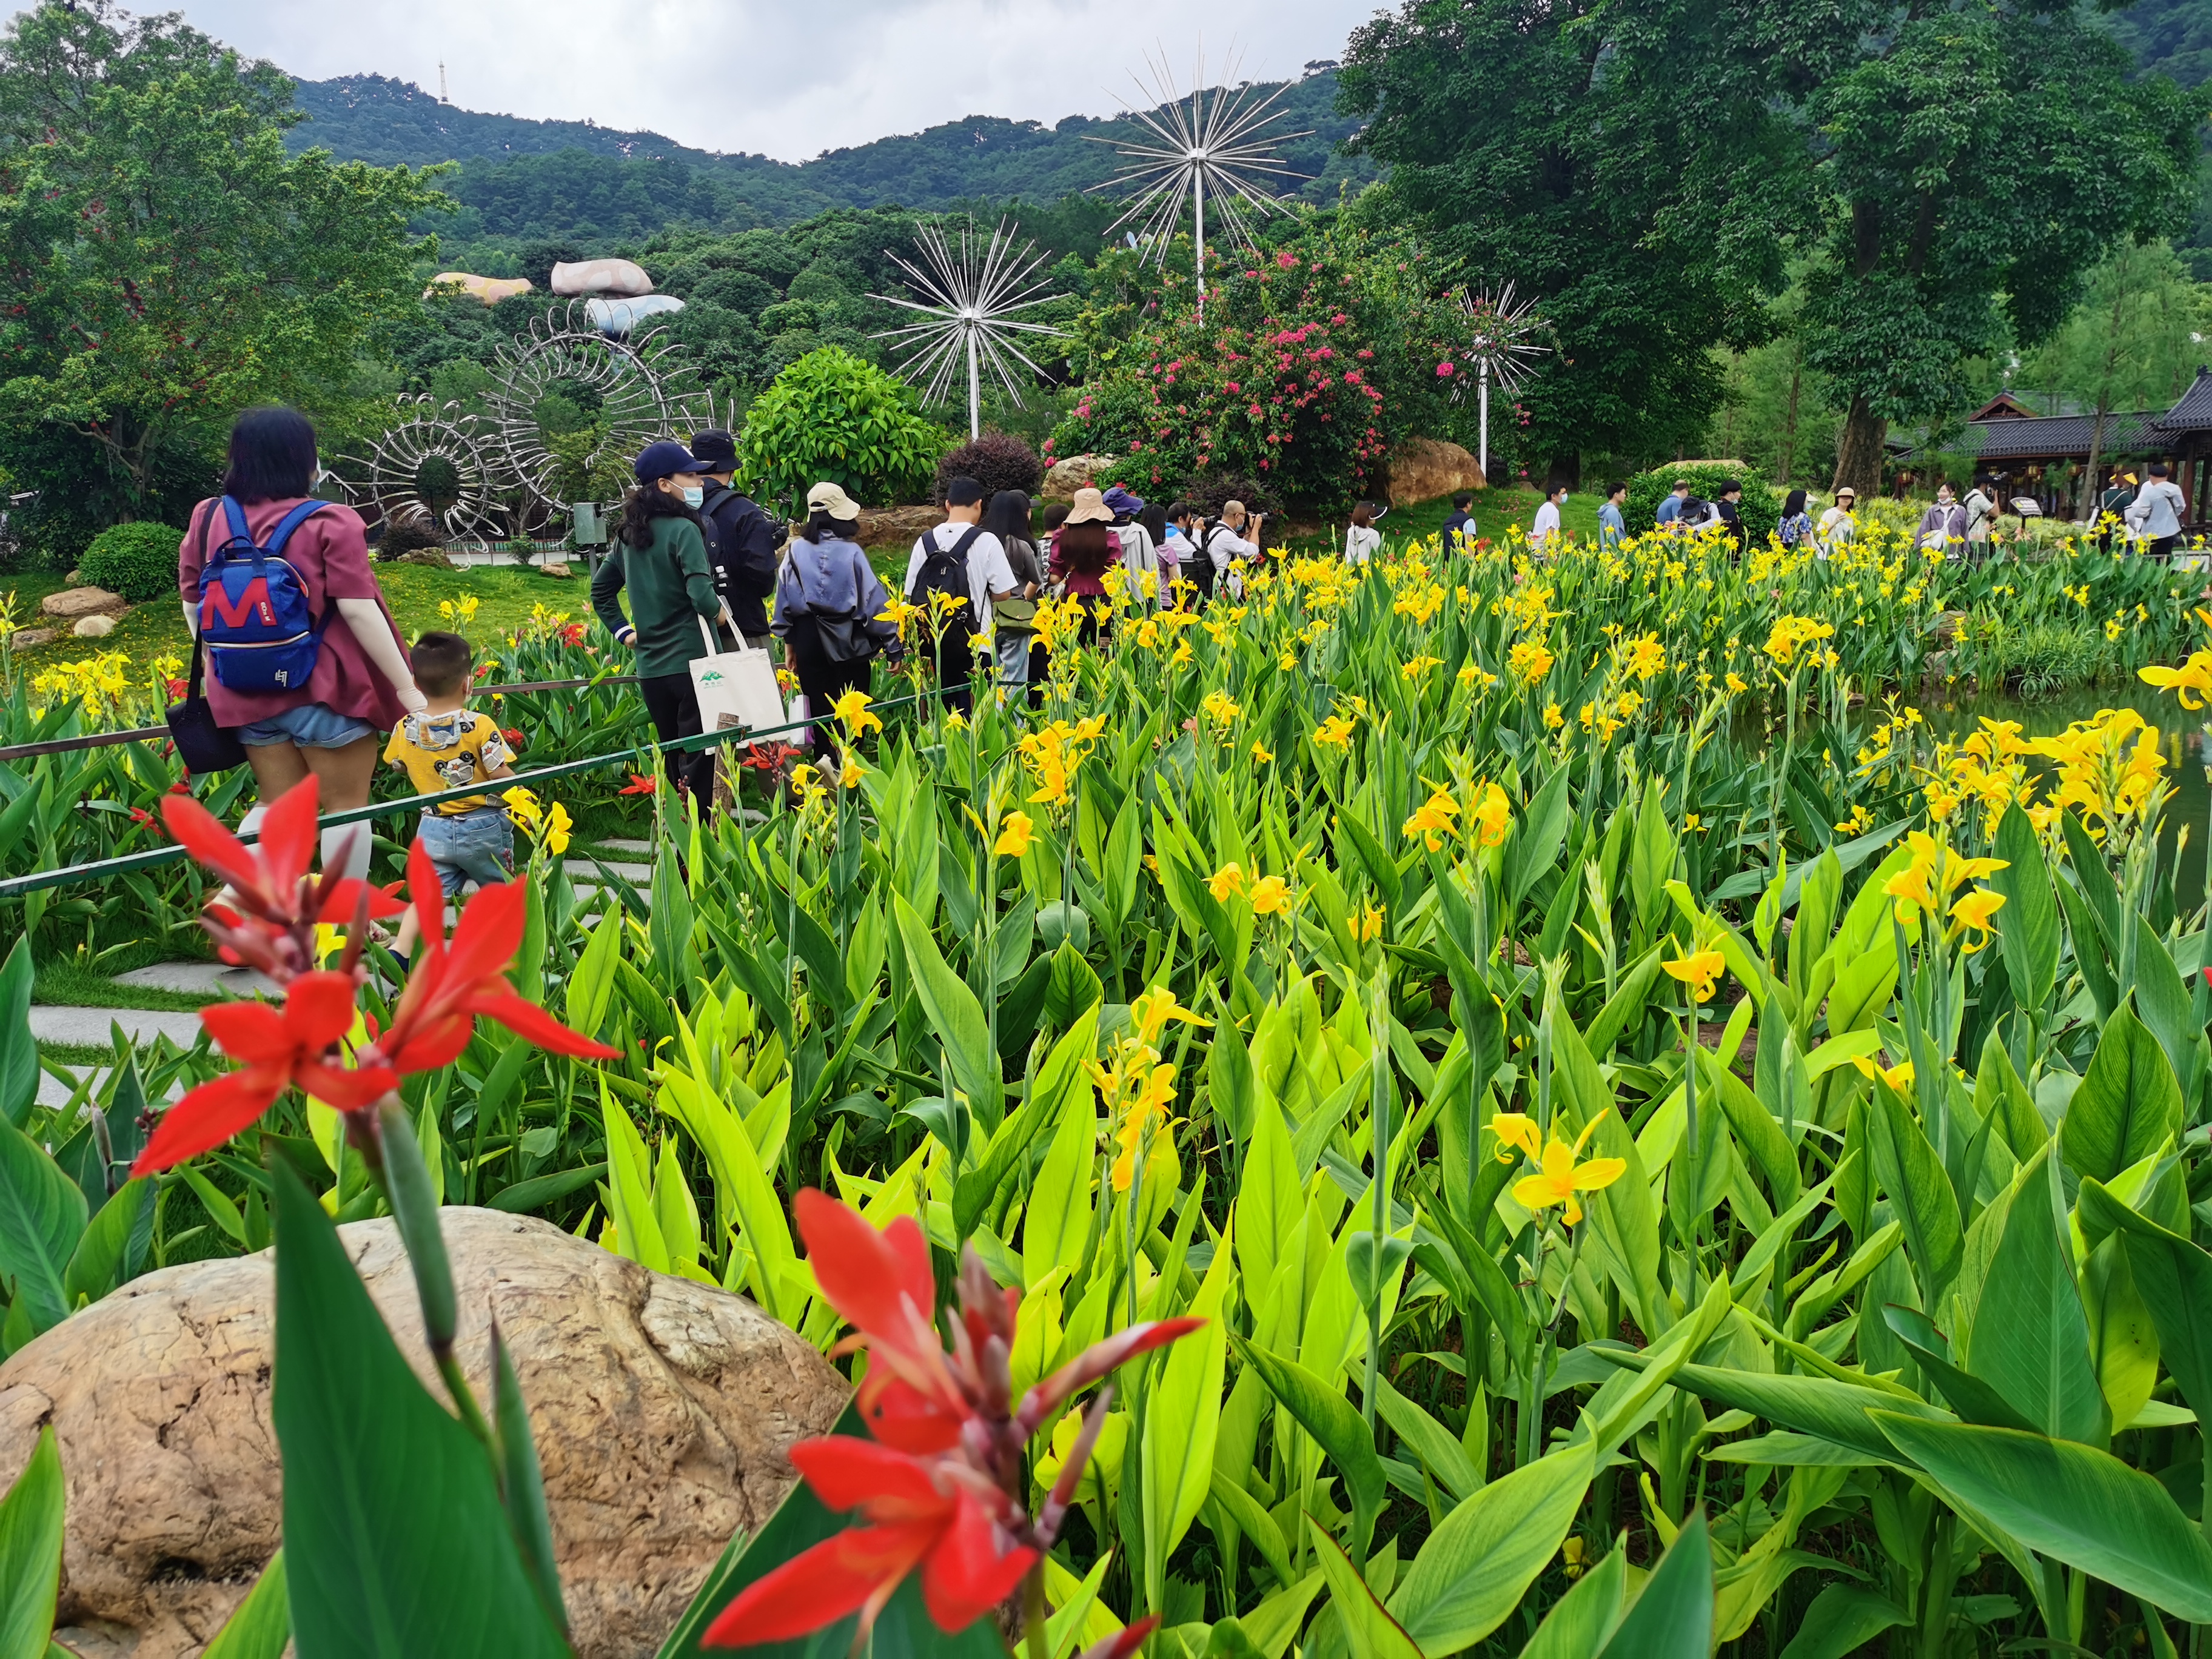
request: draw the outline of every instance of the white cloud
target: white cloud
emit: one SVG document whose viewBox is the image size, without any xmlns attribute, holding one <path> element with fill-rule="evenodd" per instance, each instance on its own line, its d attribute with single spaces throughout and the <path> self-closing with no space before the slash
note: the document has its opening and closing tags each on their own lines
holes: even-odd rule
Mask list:
<svg viewBox="0 0 2212 1659">
<path fill-rule="evenodd" d="M 1245 78 L 1293 77 L 1309 59 L 1338 58 L 1349 29 L 1371 12 L 1375 0 L 1215 0 L 1200 13 L 1184 0 L 629 0 L 591 5 L 576 0 L 362 0 L 303 6 L 278 0 L 185 0 L 183 12 L 197 27 L 305 79 L 374 71 L 435 89 L 441 59 L 456 106 L 540 118 L 592 119 L 617 129 L 650 129 L 702 149 L 757 151 L 792 161 L 978 113 L 1052 122 L 1073 113 L 1113 114 L 1148 49 L 1165 48 L 1176 74 L 1187 83 L 1203 27 L 1211 81 L 1235 46 Z"/>
</svg>

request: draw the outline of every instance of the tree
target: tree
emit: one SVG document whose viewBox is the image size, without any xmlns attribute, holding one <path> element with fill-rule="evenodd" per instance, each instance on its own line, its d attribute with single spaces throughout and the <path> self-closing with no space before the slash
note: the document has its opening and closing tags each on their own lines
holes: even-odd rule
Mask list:
<svg viewBox="0 0 2212 1659">
<path fill-rule="evenodd" d="M 2171 246 L 2162 241 L 2144 245 L 2125 244 L 2092 273 L 2086 298 L 2043 347 L 2023 362 L 2017 383 L 2087 404 L 2096 417 L 2089 456 L 2081 475 L 2081 489 L 2093 492 L 2109 431 L 2106 419 L 2117 410 L 2168 407 L 2191 383 L 2196 365 L 2206 356 L 2202 342 L 2207 319 L 2204 292 L 2191 278 Z"/>
<path fill-rule="evenodd" d="M 1340 76 L 1342 107 L 1371 118 L 1353 144 L 1392 170 L 1353 210 L 1366 222 L 1409 216 L 1479 284 L 1512 283 L 1540 300 L 1561 340 L 1561 351 L 1537 366 L 1523 401 L 1532 417 L 1524 442 L 1572 480 L 1583 450 L 1609 450 L 1655 458 L 1698 444 L 1723 392 L 1711 349 L 1755 344 L 1766 329 L 1760 301 L 1782 281 L 1780 250 L 1771 239 L 1741 234 L 1740 222 L 1760 219 L 1772 172 L 1740 130 L 1762 124 L 1756 100 L 1745 106 L 1711 82 L 1732 57 L 1710 7 L 1683 6 L 1663 74 L 1629 62 L 1611 37 L 1623 6 L 1610 0 L 1413 0 L 1354 31 Z"/>
<path fill-rule="evenodd" d="M 136 516 L 177 451 L 212 458 L 218 434 L 240 406 L 278 399 L 341 417 L 350 411 L 355 361 L 379 327 L 414 304 L 413 259 L 428 249 L 405 234 L 408 218 L 442 200 L 427 174 L 333 162 L 319 150 L 289 157 L 282 134 L 294 121 L 288 82 L 267 64 L 246 64 L 172 15 L 133 19 L 102 3 L 47 4 L 15 18 L 0 39 L 0 258 L 8 300 L 0 324 L 0 435 L 34 451 L 64 433 L 88 446 L 117 482 L 120 516 Z"/>
<path fill-rule="evenodd" d="M 2186 218 L 2205 99 L 2157 76 L 2130 81 L 2125 53 L 2068 4 L 1948 9 L 1893 18 L 1887 6 L 1848 5 L 1832 10 L 1824 48 L 1837 65 L 1801 101 L 1808 139 L 1804 157 L 1818 258 L 1807 282 L 1808 358 L 1848 401 L 1835 477 L 1866 491 L 1878 484 L 1883 441 L 1890 422 L 1935 418 L 1959 400 L 1961 365 L 2012 335 L 2029 345 L 2051 333 L 2081 295 L 2084 276 L 2117 239 L 2157 234 Z"/>
<path fill-rule="evenodd" d="M 2155 75 L 2130 82 L 2126 55 L 2069 0 L 1411 0 L 1355 33 L 1342 82 L 1346 106 L 1374 115 L 1358 143 L 1395 169 L 1384 189 L 1484 277 L 1514 277 L 1544 299 L 1563 339 L 1562 360 L 1540 372 L 1529 398 L 1538 431 L 1562 449 L 1612 445 L 1647 453 L 1698 438 L 1720 393 L 1706 348 L 1756 344 L 1792 253 L 1804 261 L 1805 362 L 1848 408 L 1837 477 L 1872 489 L 1888 422 L 1936 418 L 1958 399 L 1967 362 L 2010 337 L 2031 345 L 2057 325 L 2080 293 L 2083 274 L 2118 238 L 2158 234 L 2185 212 L 2204 98 Z"/>
</svg>

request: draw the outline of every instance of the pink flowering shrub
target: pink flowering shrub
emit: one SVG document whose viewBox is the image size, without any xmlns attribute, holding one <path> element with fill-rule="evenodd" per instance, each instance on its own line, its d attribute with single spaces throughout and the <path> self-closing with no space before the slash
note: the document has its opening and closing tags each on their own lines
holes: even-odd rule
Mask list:
<svg viewBox="0 0 2212 1659">
<path fill-rule="evenodd" d="M 1449 380 L 1436 368 L 1460 348 L 1459 315 L 1431 262 L 1417 249 L 1394 248 L 1387 258 L 1361 232 L 1313 229 L 1252 262 L 1224 263 L 1211 257 L 1205 321 L 1198 320 L 1187 244 L 1164 273 L 1121 252 L 1103 258 L 1080 327 L 1092 368 L 1073 410 L 1054 433 L 1048 453 L 1109 453 L 1126 459 L 1116 478 L 1143 493 L 1174 492 L 1196 473 L 1240 473 L 1262 480 L 1279 496 L 1315 507 L 1339 506 L 1374 487 L 1390 444 L 1410 432 L 1447 435 L 1459 422 Z"/>
</svg>

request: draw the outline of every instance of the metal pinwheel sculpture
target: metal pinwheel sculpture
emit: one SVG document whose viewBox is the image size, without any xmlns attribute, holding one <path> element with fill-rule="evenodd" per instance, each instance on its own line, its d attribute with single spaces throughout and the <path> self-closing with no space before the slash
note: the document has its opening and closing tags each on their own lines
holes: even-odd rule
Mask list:
<svg viewBox="0 0 2212 1659">
<path fill-rule="evenodd" d="M 1462 355 L 1475 367 L 1479 401 L 1479 465 L 1486 477 L 1489 398 L 1493 382 L 1508 397 L 1517 393 L 1532 368 L 1534 358 L 1553 348 L 1537 337 L 1550 333 L 1550 325 L 1530 301 L 1516 301 L 1514 283 L 1509 282 L 1499 293 L 1459 291 L 1458 301 L 1470 331 Z M 1455 401 L 1464 395 L 1464 381 L 1454 389 Z"/>
<path fill-rule="evenodd" d="M 1046 372 L 1021 349 L 1019 336 L 1061 337 L 1064 331 L 1018 315 L 1051 299 L 1038 273 L 1046 258 L 1030 242 L 1015 247 L 1015 227 L 1002 220 L 986 245 L 978 246 L 972 221 L 960 231 L 957 251 L 936 224 L 923 225 L 915 236 L 920 264 L 887 249 L 886 255 L 908 273 L 915 298 L 872 295 L 881 301 L 922 315 L 923 319 L 872 337 L 891 342 L 893 350 L 910 354 L 901 372 L 909 380 L 925 380 L 927 401 L 939 402 L 964 364 L 971 439 L 981 435 L 981 381 L 986 365 L 1004 386 L 1018 408 L 1024 406 L 1016 362 L 1040 378 Z"/>
<path fill-rule="evenodd" d="M 1146 129 L 1153 142 L 1094 137 L 1091 142 L 1111 143 L 1129 166 L 1093 190 L 1136 190 L 1135 198 L 1108 234 L 1133 221 L 1143 228 L 1139 243 L 1161 261 L 1188 200 L 1192 207 L 1199 316 L 1203 317 L 1207 206 L 1210 191 L 1217 216 L 1236 246 L 1255 246 L 1253 220 L 1286 210 L 1267 185 L 1272 178 L 1300 178 L 1279 155 L 1276 145 L 1310 132 L 1267 133 L 1264 131 L 1284 113 L 1275 107 L 1285 88 L 1261 94 L 1249 83 L 1207 88 L 1201 47 L 1190 92 L 1180 92 L 1164 55 L 1146 57 L 1146 77 L 1131 74 L 1154 108 L 1127 108 L 1127 118 Z M 1237 66 L 1233 57 L 1227 73 L 1233 80 Z"/>
</svg>

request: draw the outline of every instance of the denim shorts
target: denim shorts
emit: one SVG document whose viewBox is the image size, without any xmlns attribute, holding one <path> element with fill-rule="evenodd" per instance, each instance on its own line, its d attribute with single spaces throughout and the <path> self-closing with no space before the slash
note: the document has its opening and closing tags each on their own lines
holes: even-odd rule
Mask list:
<svg viewBox="0 0 2212 1659">
<path fill-rule="evenodd" d="M 377 735 L 377 728 L 368 722 L 337 713 L 326 705 L 316 702 L 294 708 L 238 729 L 236 734 L 241 743 L 251 747 L 289 744 L 303 748 L 334 749 L 349 746 L 363 738 Z"/>
<path fill-rule="evenodd" d="M 493 806 L 453 816 L 425 811 L 420 823 L 420 836 L 438 873 L 442 891 L 447 898 L 458 896 L 465 884 L 472 880 L 481 887 L 503 884 L 511 879 L 513 866 L 513 830 L 507 811 Z"/>
</svg>

